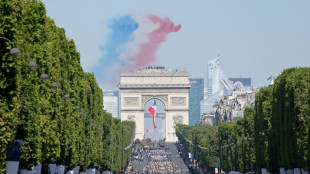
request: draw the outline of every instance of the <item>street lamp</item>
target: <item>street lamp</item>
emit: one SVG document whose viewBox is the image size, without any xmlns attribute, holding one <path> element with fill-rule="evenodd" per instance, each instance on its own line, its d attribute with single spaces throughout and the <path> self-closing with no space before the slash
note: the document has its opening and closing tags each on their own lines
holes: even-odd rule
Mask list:
<svg viewBox="0 0 310 174">
<path fill-rule="evenodd" d="M 19 56 L 17 55 L 21 52 L 20 51 L 19 49 L 15 47 L 15 45 L 12 41 L 7 38 L 0 36 L 0 38 L 9 42 L 12 46 L 13 47 L 10 51 L 10 55 L 14 57 Z"/>
<path fill-rule="evenodd" d="M 14 49 L 13 47 L 10 51 L 10 54 L 14 57 L 18 56 L 19 52 L 20 53 L 19 49 L 14 47 Z"/>
<path fill-rule="evenodd" d="M 65 95 L 64 96 L 65 99 L 69 99 L 71 97 L 67 94 Z"/>
<path fill-rule="evenodd" d="M 10 55 L 14 57 L 16 57 L 21 53 L 19 49 L 17 48 L 16 47 L 14 43 L 12 41 L 5 37 L 1 36 L 0 35 L 0 39 L 6 40 L 7 41 L 11 44 L 13 48 L 10 51 Z M 28 66 L 29 68 L 33 68 L 37 67 L 36 61 L 35 63 L 32 58 L 33 57 L 31 57 L 27 54 L 23 52 L 22 53 L 22 54 L 28 57 L 29 59 L 30 57 L 30 63 L 29 61 Z M 48 75 L 46 74 L 45 73 L 43 69 L 43 74 L 41 74 L 40 78 L 44 81 L 48 79 Z"/>
<path fill-rule="evenodd" d="M 37 66 L 36 62 L 33 61 L 32 56 L 31 58 L 28 54 L 24 53 L 22 54 L 26 55 L 29 59 L 30 57 L 30 62 L 28 63 L 28 67 L 32 69 L 36 67 Z"/>
<path fill-rule="evenodd" d="M 36 63 L 31 60 L 28 65 L 29 68 L 34 68 L 38 65 Z"/>
<path fill-rule="evenodd" d="M 51 83 L 50 87 L 51 85 L 51 88 L 56 89 L 57 88 L 57 84 L 58 83 L 55 82 Z"/>
<path fill-rule="evenodd" d="M 46 72 L 43 71 L 43 74 L 41 74 L 40 78 L 44 81 L 48 79 L 48 75 L 44 73 Z"/>
<path fill-rule="evenodd" d="M 20 50 L 17 48 L 16 47 L 14 43 L 10 40 L 7 38 L 0 36 L 0 38 L 9 42 L 12 46 L 13 47 L 10 51 L 10 55 L 14 57 L 16 57 L 20 54 Z M 30 63 L 29 61 L 28 66 L 29 68 L 33 68 L 37 66 L 36 62 L 34 62 L 30 56 L 28 54 L 24 53 L 22 54 L 25 55 L 30 58 Z"/>
</svg>

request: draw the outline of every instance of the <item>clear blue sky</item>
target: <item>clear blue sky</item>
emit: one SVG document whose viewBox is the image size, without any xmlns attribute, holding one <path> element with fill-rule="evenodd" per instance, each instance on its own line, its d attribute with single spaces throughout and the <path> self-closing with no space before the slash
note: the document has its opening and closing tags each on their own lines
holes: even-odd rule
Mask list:
<svg viewBox="0 0 310 174">
<path fill-rule="evenodd" d="M 206 78 L 206 72 L 207 62 L 220 52 L 221 57 L 221 68 L 228 77 L 252 77 L 252 84 L 261 86 L 268 84 L 267 78 L 271 75 L 279 75 L 284 68 L 303 66 L 310 67 L 310 0 L 304 0 L 229 0 L 215 1 L 199 0 L 192 1 L 186 0 L 133 0 L 127 1 L 113 0 L 42 0 L 46 7 L 48 16 L 55 20 L 57 25 L 64 28 L 68 37 L 74 40 L 81 55 L 81 61 L 84 71 L 91 72 L 92 67 L 96 65 L 104 53 L 101 48 L 105 43 L 108 33 L 107 23 L 110 19 L 120 16 L 135 13 L 153 14 L 162 17 L 168 16 L 175 24 L 182 24 L 181 30 L 175 33 L 169 34 L 166 41 L 162 43 L 156 53 L 157 60 L 155 64 L 173 69 L 187 70 L 192 78 Z M 102 87 L 104 82 L 99 82 Z"/>
</svg>

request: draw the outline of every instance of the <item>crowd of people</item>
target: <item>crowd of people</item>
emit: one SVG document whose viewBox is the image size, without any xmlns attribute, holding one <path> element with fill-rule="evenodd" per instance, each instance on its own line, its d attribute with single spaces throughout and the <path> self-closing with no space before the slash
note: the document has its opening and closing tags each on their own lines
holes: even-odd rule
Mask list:
<svg viewBox="0 0 310 174">
<path fill-rule="evenodd" d="M 167 152 L 167 151 L 160 148 L 159 149 L 155 149 L 151 150 L 147 153 L 148 162 L 147 166 L 143 169 L 143 173 L 150 174 L 162 174 L 166 173 L 168 174 L 172 174 L 176 173 L 177 169 L 177 167 L 175 163 L 171 162 L 171 156 L 170 158 L 171 153 Z"/>
<path fill-rule="evenodd" d="M 132 155 L 131 160 L 134 161 L 135 160 L 141 163 L 143 160 L 143 155 L 139 154 L 136 154 L 136 153 Z"/>
<path fill-rule="evenodd" d="M 127 174 L 173 174 L 177 173 L 177 165 L 173 162 L 171 160 L 171 153 L 169 150 L 169 148 L 165 147 L 164 143 L 162 141 L 161 143 L 157 142 L 153 142 L 147 139 L 143 139 L 142 141 L 135 141 L 133 148 L 131 159 L 129 163 L 125 172 Z"/>
<path fill-rule="evenodd" d="M 169 154 L 164 150 L 150 150 L 148 154 L 147 152 L 147 155 L 148 161 L 169 161 L 171 160 L 170 155 L 171 154 Z"/>
<path fill-rule="evenodd" d="M 139 173 L 137 169 L 136 165 L 131 162 L 130 162 L 127 167 L 126 172 L 125 170 L 125 174 L 138 174 Z"/>
<path fill-rule="evenodd" d="M 170 161 L 150 161 L 146 167 L 144 169 L 143 173 L 148 174 L 175 174 L 177 171 L 177 165 Z"/>
</svg>

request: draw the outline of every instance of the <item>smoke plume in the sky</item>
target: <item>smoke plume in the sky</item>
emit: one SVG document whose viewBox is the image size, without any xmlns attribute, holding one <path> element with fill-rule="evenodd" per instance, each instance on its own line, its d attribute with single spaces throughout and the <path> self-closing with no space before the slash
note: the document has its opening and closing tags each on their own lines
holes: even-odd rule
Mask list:
<svg viewBox="0 0 310 174">
<path fill-rule="evenodd" d="M 165 41 L 167 35 L 173 32 L 177 32 L 181 29 L 181 25 L 175 25 L 168 17 L 162 18 L 155 15 L 131 14 L 111 19 L 108 25 L 109 33 L 105 39 L 105 43 L 101 48 L 103 54 L 96 65 L 92 69 L 100 86 L 109 86 L 116 87 L 116 85 L 119 81 L 119 74 L 124 71 L 136 70 L 136 69 L 151 65 L 156 61 L 156 52 L 160 44 Z"/>
</svg>

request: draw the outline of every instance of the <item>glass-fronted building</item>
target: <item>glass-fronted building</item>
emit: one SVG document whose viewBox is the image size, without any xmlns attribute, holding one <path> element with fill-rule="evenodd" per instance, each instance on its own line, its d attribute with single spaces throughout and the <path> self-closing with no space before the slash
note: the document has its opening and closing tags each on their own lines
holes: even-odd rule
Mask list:
<svg viewBox="0 0 310 174">
<path fill-rule="evenodd" d="M 200 110 L 201 115 L 204 114 L 209 114 L 214 112 L 213 110 L 213 106 L 220 96 L 233 94 L 232 93 L 233 89 L 233 84 L 229 81 L 227 77 L 220 67 L 220 59 L 219 54 L 218 56 L 208 62 L 207 73 L 207 96 L 204 100 L 200 102 Z"/>
<path fill-rule="evenodd" d="M 214 112 L 213 108 L 214 104 L 218 101 L 220 96 L 223 96 L 223 90 L 221 90 L 211 96 L 208 96 L 208 98 L 204 100 L 203 99 L 200 103 L 201 107 L 200 105 L 200 110 L 201 114 L 213 114 Z"/>
<path fill-rule="evenodd" d="M 229 90 L 233 90 L 233 86 L 232 85 L 229 81 L 227 77 L 224 73 L 220 67 L 220 57 L 216 57 L 208 62 L 207 73 L 207 82 L 208 96 L 212 96 L 213 95 L 219 91 L 224 89 Z"/>
<path fill-rule="evenodd" d="M 192 125 L 199 124 L 201 115 L 200 110 L 200 101 L 204 99 L 204 80 L 201 78 L 190 78 L 189 80 L 191 84 L 191 86 L 189 90 L 189 125 Z"/>
<path fill-rule="evenodd" d="M 112 117 L 117 118 L 119 118 L 119 92 L 117 91 L 108 90 L 104 90 L 103 93 L 103 107 L 107 112 L 112 114 Z"/>
</svg>

